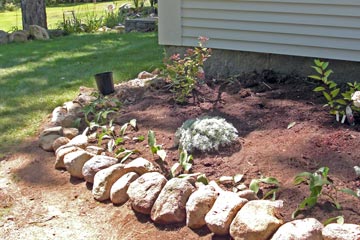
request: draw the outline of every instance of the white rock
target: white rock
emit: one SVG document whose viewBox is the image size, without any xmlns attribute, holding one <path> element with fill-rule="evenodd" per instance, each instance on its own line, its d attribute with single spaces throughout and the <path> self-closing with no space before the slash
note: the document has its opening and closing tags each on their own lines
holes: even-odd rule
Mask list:
<svg viewBox="0 0 360 240">
<path fill-rule="evenodd" d="M 50 135 L 58 135 L 62 136 L 63 134 L 63 128 L 61 126 L 57 126 L 55 127 L 48 128 L 44 130 L 43 130 L 41 134 L 40 133 L 40 137 Z"/>
<path fill-rule="evenodd" d="M 53 143 L 52 147 L 54 151 L 57 151 L 57 149 L 64 145 L 66 145 L 70 140 L 68 138 L 64 137 L 60 137 L 56 139 Z"/>
<path fill-rule="evenodd" d="M 95 156 L 85 163 L 82 170 L 82 176 L 83 174 L 85 180 L 90 183 L 93 183 L 95 174 L 101 170 L 113 165 L 117 163 L 118 161 L 118 159 L 106 156 L 98 155 L 96 156 Z"/>
<path fill-rule="evenodd" d="M 64 106 L 69 114 L 74 115 L 76 115 L 81 112 L 82 108 L 81 104 L 77 103 L 78 102 L 68 101 L 70 102 L 66 102 L 65 101 Z"/>
<path fill-rule="evenodd" d="M 205 215 L 205 221 L 209 229 L 214 233 L 218 235 L 225 235 L 229 233 L 230 224 L 239 210 L 245 205 L 248 201 L 237 196 L 237 194 L 232 192 L 227 191 L 223 191 L 219 195 L 210 211 Z"/>
<path fill-rule="evenodd" d="M 250 201 L 253 200 L 258 200 L 258 198 L 255 192 L 249 189 L 245 190 L 244 190 L 237 192 L 237 195 L 242 198 L 244 198 Z"/>
<path fill-rule="evenodd" d="M 141 176 L 129 185 L 127 193 L 131 202 L 132 208 L 136 211 L 145 214 L 151 214 L 151 209 L 154 203 L 167 181 L 165 177 L 161 174 L 157 172 L 149 172 L 151 173 L 146 173 Z"/>
<path fill-rule="evenodd" d="M 62 121 L 63 121 L 66 116 L 67 112 L 66 108 L 62 107 L 58 106 L 60 107 L 57 107 L 53 110 L 52 115 L 51 123 L 58 125 L 60 125 Z"/>
<path fill-rule="evenodd" d="M 195 191 L 195 187 L 190 183 L 188 179 L 184 178 L 173 178 L 168 181 L 160 193 L 153 206 L 151 210 L 151 218 L 154 222 L 159 223 L 165 224 L 178 223 L 185 221 L 186 217 L 186 211 L 185 209 L 186 203 L 191 193 Z"/>
<path fill-rule="evenodd" d="M 215 201 L 218 196 L 218 194 L 212 186 L 207 185 L 203 185 L 190 196 L 186 204 L 186 225 L 193 229 L 197 229 L 202 227 L 206 225 L 205 218 L 206 215 L 210 210 L 215 202 Z"/>
<path fill-rule="evenodd" d="M 70 142 L 65 146 L 74 146 L 84 149 L 87 147 L 88 143 L 88 137 L 84 135 L 79 135 L 70 140 Z"/>
<path fill-rule="evenodd" d="M 295 240 L 321 240 L 323 239 L 322 234 L 323 225 L 317 220 L 314 218 L 307 218 L 305 219 L 295 220 L 284 224 L 278 229 L 271 239 L 272 240 L 297 239 Z"/>
<path fill-rule="evenodd" d="M 230 235 L 235 239 L 260 240 L 264 240 L 269 239 L 282 224 L 283 220 L 278 218 L 280 215 L 278 211 L 283 205 L 283 201 L 253 200 L 244 205 L 237 214 L 230 226 Z"/>
<path fill-rule="evenodd" d="M 56 169 L 63 169 L 65 168 L 64 161 L 64 156 L 69 153 L 72 152 L 80 150 L 80 148 L 73 146 L 69 146 L 63 145 L 56 150 L 55 155 L 56 155 L 55 166 Z"/>
<path fill-rule="evenodd" d="M 324 239 L 325 240 L 360 240 L 360 225 L 354 224 L 342 224 L 332 223 L 323 228 L 322 234 Z"/>
<path fill-rule="evenodd" d="M 113 204 L 122 204 L 126 202 L 129 198 L 127 192 L 129 185 L 139 177 L 139 174 L 138 174 L 134 172 L 129 172 L 120 178 L 115 182 L 111 188 L 110 194 L 110 198 Z"/>
<path fill-rule="evenodd" d="M 82 170 L 82 169 L 85 163 L 93 157 L 94 155 L 91 154 L 83 150 L 79 150 L 74 152 L 69 153 L 64 156 L 64 164 L 66 169 L 70 174 L 71 176 L 83 179 Z"/>
<path fill-rule="evenodd" d="M 95 146 L 87 146 L 85 149 L 86 151 L 95 155 L 100 155 L 104 150 L 103 148 Z"/>
</svg>

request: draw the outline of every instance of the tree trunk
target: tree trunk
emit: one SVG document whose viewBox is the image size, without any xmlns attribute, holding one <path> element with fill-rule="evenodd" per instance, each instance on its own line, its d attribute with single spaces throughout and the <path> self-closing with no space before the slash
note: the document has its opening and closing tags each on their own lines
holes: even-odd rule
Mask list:
<svg viewBox="0 0 360 240">
<path fill-rule="evenodd" d="M 22 19 L 23 27 L 24 30 L 29 30 L 29 25 L 37 25 L 47 29 L 46 8 L 45 4 L 45 0 L 21 0 Z"/>
</svg>

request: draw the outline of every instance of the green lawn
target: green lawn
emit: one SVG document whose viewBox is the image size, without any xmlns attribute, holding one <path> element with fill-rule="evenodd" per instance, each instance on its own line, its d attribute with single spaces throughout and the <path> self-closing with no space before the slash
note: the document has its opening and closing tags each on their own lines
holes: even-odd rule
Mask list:
<svg viewBox="0 0 360 240">
<path fill-rule="evenodd" d="M 16 145 L 28 136 L 34 135 L 37 131 L 39 126 L 47 115 L 57 106 L 64 102 L 72 99 L 77 95 L 79 86 L 95 87 L 94 74 L 106 71 L 113 71 L 116 83 L 134 78 L 139 72 L 145 70 L 150 71 L 162 65 L 163 49 L 157 43 L 157 33 L 133 33 L 127 34 L 105 33 L 103 34 L 89 34 L 73 35 L 46 41 L 34 41 L 26 43 L 0 45 L 0 155 L 12 145 Z"/>
<path fill-rule="evenodd" d="M 76 15 L 80 17 L 86 13 L 90 12 L 94 12 L 100 16 L 105 12 L 105 7 L 113 2 L 100 2 L 95 4 L 93 3 L 87 3 L 65 4 L 61 4 L 55 7 L 46 7 L 48 28 L 53 29 L 57 27 L 57 22 L 62 22 L 63 18 L 63 11 L 69 11 L 74 10 Z M 11 12 L 0 12 L 0 30 L 9 31 L 14 27 L 19 27 L 17 28 L 22 29 L 22 20 L 21 11 L 19 8 L 17 11 Z M 127 0 L 122 0 L 118 1 L 114 1 L 118 9 L 121 4 L 128 2 L 132 2 Z"/>
</svg>

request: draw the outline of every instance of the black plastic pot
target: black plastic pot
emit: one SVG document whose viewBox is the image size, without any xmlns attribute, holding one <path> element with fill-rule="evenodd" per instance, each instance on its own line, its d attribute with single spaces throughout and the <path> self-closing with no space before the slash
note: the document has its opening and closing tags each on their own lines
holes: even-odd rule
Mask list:
<svg viewBox="0 0 360 240">
<path fill-rule="evenodd" d="M 102 95 L 108 95 L 114 92 L 115 90 L 114 91 L 113 73 L 111 72 L 102 72 L 104 73 L 99 73 L 95 75 L 96 84 L 99 91 Z"/>
</svg>

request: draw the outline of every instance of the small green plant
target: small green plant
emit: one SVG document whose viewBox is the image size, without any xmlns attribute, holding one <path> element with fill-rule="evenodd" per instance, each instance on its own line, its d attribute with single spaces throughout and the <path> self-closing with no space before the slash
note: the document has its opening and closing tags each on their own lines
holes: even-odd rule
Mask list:
<svg viewBox="0 0 360 240">
<path fill-rule="evenodd" d="M 196 93 L 195 91 L 197 85 L 202 84 L 205 79 L 205 76 L 203 68 L 204 67 L 204 63 L 211 55 L 211 49 L 204 47 L 204 43 L 209 39 L 205 37 L 199 37 L 199 47 L 187 49 L 186 54 L 182 57 L 178 54 L 173 54 L 170 58 L 166 60 L 166 68 L 163 74 L 170 82 L 170 89 L 174 94 L 174 98 L 176 102 L 182 104 L 187 103 L 187 99 L 191 94 L 195 100 Z"/>
<path fill-rule="evenodd" d="M 176 176 L 178 173 L 178 169 L 181 167 L 182 170 L 180 171 L 184 174 L 188 174 L 192 167 L 193 161 L 193 156 L 188 154 L 186 150 L 184 150 L 180 152 L 179 158 L 179 162 L 176 163 L 172 166 L 170 171 L 171 177 L 176 177 Z"/>
<path fill-rule="evenodd" d="M 154 131 L 150 130 L 148 132 L 148 144 L 150 148 L 150 150 L 153 155 L 156 154 L 159 156 L 162 161 L 165 161 L 166 156 L 166 152 L 167 151 L 163 150 L 161 145 L 157 145 L 156 140 L 156 139 Z"/>
<path fill-rule="evenodd" d="M 256 195 L 259 193 L 260 187 L 260 183 L 268 184 L 273 186 L 272 189 L 267 192 L 263 194 L 263 199 L 265 199 L 272 195 L 272 200 L 275 200 L 276 198 L 276 194 L 279 189 L 280 184 L 278 180 L 276 178 L 272 177 L 263 177 L 259 179 L 254 179 L 250 182 L 249 189 L 253 191 Z"/>
<path fill-rule="evenodd" d="M 116 153 L 116 158 L 120 159 L 119 163 L 124 163 L 132 154 L 136 154 L 140 153 L 140 151 L 136 149 L 134 150 L 130 150 L 123 148 L 118 149 L 115 153 Z"/>
<path fill-rule="evenodd" d="M 344 221 L 344 216 L 337 216 L 335 217 L 334 217 L 327 219 L 324 221 L 323 225 L 326 226 L 331 223 L 335 222 L 339 224 L 344 224 L 345 220 Z"/>
<path fill-rule="evenodd" d="M 190 119 L 184 122 L 182 126 L 177 130 L 175 134 L 176 144 L 178 144 L 180 149 L 184 149 L 188 152 L 192 152 L 197 149 L 204 152 L 208 151 L 217 150 L 221 147 L 228 145 L 235 141 L 238 137 L 236 128 L 232 124 L 227 122 L 225 119 L 218 117 L 210 117 L 207 116 L 196 119 Z"/>
<path fill-rule="evenodd" d="M 339 121 L 339 115 L 341 115 L 343 119 L 342 122 L 344 122 L 346 115 L 346 108 L 347 106 L 351 107 L 352 111 L 360 112 L 360 103 L 357 107 L 357 98 L 353 98 L 356 91 L 360 91 L 360 83 L 355 82 L 353 83 L 348 82 L 347 84 L 348 90 L 342 93 L 340 87 L 333 81 L 329 80 L 329 76 L 334 72 L 329 68 L 328 70 L 329 62 L 324 62 L 318 59 L 314 60 L 315 66 L 312 66 L 318 74 L 309 76 L 311 78 L 316 80 L 321 81 L 322 85 L 315 88 L 313 91 L 317 92 L 321 92 L 325 98 L 328 103 L 323 106 L 330 108 L 330 114 L 337 115 L 337 121 Z"/>
</svg>

